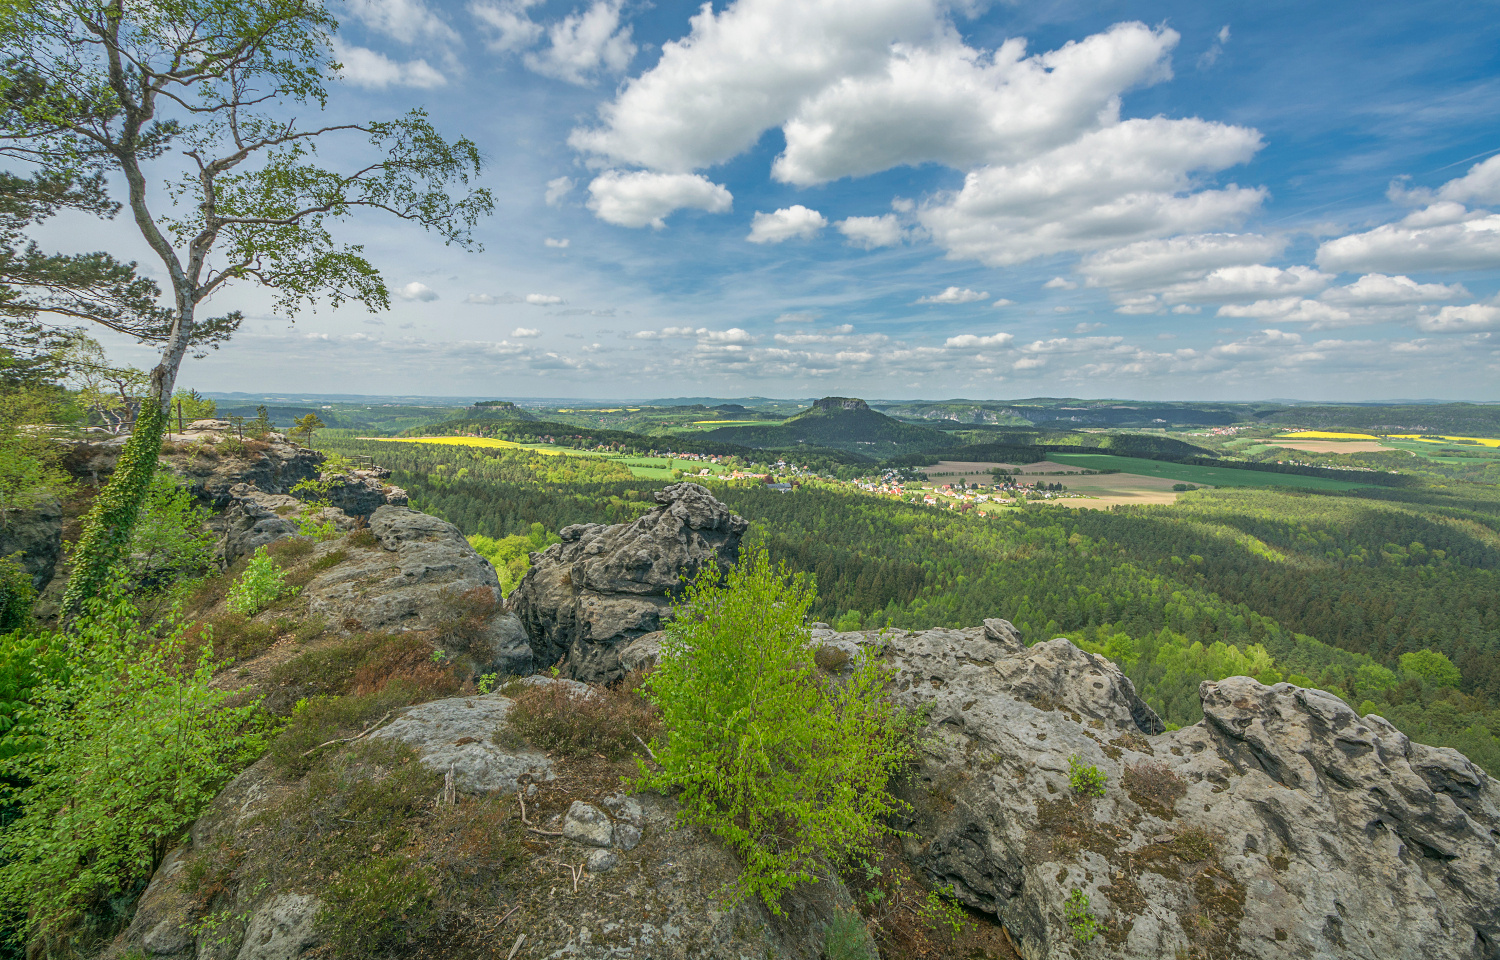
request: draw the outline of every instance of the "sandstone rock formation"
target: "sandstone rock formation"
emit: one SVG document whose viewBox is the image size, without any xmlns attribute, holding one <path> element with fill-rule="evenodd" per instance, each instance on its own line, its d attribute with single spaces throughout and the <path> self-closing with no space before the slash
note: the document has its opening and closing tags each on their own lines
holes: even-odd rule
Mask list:
<svg viewBox="0 0 1500 960">
<path fill-rule="evenodd" d="M 532 566 L 511 596 L 510 605 L 523 623 L 539 666 L 550 665 L 565 657 L 563 675 L 592 682 L 607 682 L 624 674 L 617 652 L 620 644 L 659 629 L 685 574 L 691 576 L 706 562 L 729 566 L 737 560 L 740 540 L 748 525 L 698 484 L 681 482 L 656 493 L 657 507 L 631 523 L 608 526 L 597 524 L 574 525 L 561 530 L 562 542 L 532 555 Z"/>
<path fill-rule="evenodd" d="M 718 841 L 700 830 L 675 826 L 675 801 L 659 794 L 621 795 L 617 777 L 547 776 L 554 764 L 529 749 L 499 747 L 496 737 L 513 702 L 497 693 L 436 701 L 411 709 L 371 736 L 413 745 L 422 764 L 440 772 L 449 737 L 485 744 L 487 769 L 538 770 L 539 776 L 498 779 L 455 761 L 453 768 L 464 794 L 450 800 L 460 811 L 497 799 L 491 808 L 506 814 L 483 823 L 509 831 L 512 858 L 502 900 L 483 903 L 483 954 L 470 948 L 454 954 L 452 926 L 395 956 L 504 955 L 520 940 L 527 956 L 604 960 L 822 960 L 821 926 L 836 910 L 853 911 L 853 902 L 841 882 L 825 881 L 783 900 L 784 917 L 774 919 L 756 899 L 730 904 L 724 887 L 739 874 L 739 864 Z M 321 812 L 307 813 L 309 797 L 320 796 L 311 779 L 288 777 L 266 759 L 252 766 L 226 787 L 192 828 L 187 842 L 168 855 L 139 901 L 133 921 L 103 955 L 114 959 L 145 955 L 178 960 L 281 960 L 328 954 L 321 887 L 309 889 L 301 861 L 309 855 L 283 833 L 289 818 L 334 832 L 350 828 Z M 222 869 L 227 854 L 232 868 L 216 876 L 213 922 L 206 919 L 201 887 L 183 881 L 190 871 Z M 429 859 L 461 858 L 446 834 L 412 838 Z M 522 789 L 536 828 L 523 826 L 514 794 Z M 492 864 L 452 859 L 461 874 L 495 869 Z M 356 770 L 332 756 L 330 769 L 355 778 Z M 454 914 L 451 923 L 460 928 L 467 917 Z M 368 791 L 375 780 L 352 780 Z M 339 868 L 354 871 L 360 863 L 346 862 Z M 438 808 L 451 802 L 439 793 Z"/>
<path fill-rule="evenodd" d="M 876 634 L 815 632 L 814 640 L 853 651 L 881 647 L 895 670 L 898 700 L 930 710 L 931 736 L 924 742 L 921 771 L 904 792 L 915 808 L 907 854 L 971 907 L 997 915 L 1030 959 L 1088 956 L 1149 960 L 1163 957 L 1348 958 L 1492 958 L 1500 956 L 1500 786 L 1454 750 L 1416 745 L 1378 716 L 1362 717 L 1331 695 L 1282 683 L 1269 688 L 1243 676 L 1202 685 L 1203 722 L 1156 736 L 1160 723 L 1116 666 L 1061 639 L 1023 648 L 1005 621 L 989 621 L 981 628 Z M 1102 797 L 1079 796 L 1069 782 L 1072 759 L 1101 770 L 1108 780 Z M 1090 933 L 1088 916 L 1099 934 L 1087 948 L 1080 941 Z"/>
<path fill-rule="evenodd" d="M 479 673 L 526 675 L 533 671 L 533 655 L 519 618 L 500 609 L 501 594 L 497 573 L 452 524 L 404 507 L 382 506 L 369 519 L 370 545 L 314 578 L 304 589 L 308 612 L 343 630 L 436 630 L 445 649 L 471 657 Z"/>
</svg>

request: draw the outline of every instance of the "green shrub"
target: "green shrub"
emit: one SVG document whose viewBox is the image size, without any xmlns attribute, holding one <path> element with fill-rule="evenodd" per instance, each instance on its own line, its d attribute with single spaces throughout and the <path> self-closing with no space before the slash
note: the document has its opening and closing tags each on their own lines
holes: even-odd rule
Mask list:
<svg viewBox="0 0 1500 960">
<path fill-rule="evenodd" d="M 1082 943 L 1092 942 L 1098 932 L 1098 923 L 1091 910 L 1091 898 L 1079 888 L 1074 888 L 1064 903 L 1065 918 L 1072 930 L 1075 938 Z"/>
<path fill-rule="evenodd" d="M 31 624 L 31 611 L 36 598 L 36 593 L 31 576 L 22 565 L 20 553 L 0 558 L 0 633 L 29 628 Z"/>
<path fill-rule="evenodd" d="M 5 861 L 0 867 L 0 903 L 26 916 L 32 953 L 59 953 L 83 931 L 86 917 L 122 892 L 138 889 L 224 783 L 263 749 L 265 739 L 257 720 L 259 704 L 225 707 L 230 693 L 210 685 L 218 664 L 208 646 L 194 659 L 188 653 L 184 625 L 169 621 L 157 630 L 143 626 L 129 601 L 108 596 L 91 601 L 67 638 L 49 638 L 67 656 L 63 669 L 34 688 L 31 728 L 46 749 L 18 752 L 0 764 L 0 775 L 25 785 L 11 795 L 20 815 L 3 830 Z"/>
<path fill-rule="evenodd" d="M 1107 779 L 1105 774 L 1095 766 L 1084 763 L 1076 753 L 1069 757 L 1069 779 L 1072 790 L 1078 795 L 1092 797 L 1101 797 L 1105 795 Z"/>
<path fill-rule="evenodd" d="M 285 595 L 294 594 L 297 588 L 288 586 L 285 582 L 285 573 L 272 557 L 267 554 L 265 546 L 257 549 L 241 576 L 230 589 L 226 602 L 230 610 L 248 616 L 254 615 Z"/>
<path fill-rule="evenodd" d="M 148 585 L 178 582 L 201 575 L 209 566 L 215 535 L 203 526 L 210 514 L 206 508 L 196 505 L 190 489 L 167 470 L 161 469 L 152 480 L 132 535 L 130 554 L 130 575 L 136 582 Z"/>
<path fill-rule="evenodd" d="M 1403 676 L 1416 678 L 1426 687 L 1459 689 L 1461 681 L 1460 671 L 1443 653 L 1424 648 L 1419 651 L 1404 653 L 1399 657 L 1399 667 Z"/>
<path fill-rule="evenodd" d="M 648 697 L 661 708 L 667 735 L 652 742 L 659 769 L 653 772 L 642 765 L 641 788 L 681 789 L 679 818 L 708 828 L 738 852 L 744 860 L 738 893 L 759 896 L 776 913 L 781 894 L 796 884 L 815 881 L 820 861 L 840 861 L 870 850 L 873 840 L 890 831 L 885 818 L 905 807 L 887 791 L 888 780 L 910 758 L 912 724 L 908 715 L 882 698 L 888 677 L 879 662 L 867 656 L 858 657 L 847 679 L 820 678 L 813 663 L 806 613 L 815 596 L 810 580 L 771 563 L 764 547 L 748 546 L 722 583 L 718 568 L 709 565 L 692 580 L 663 638 L 660 665 L 647 681 Z"/>
<path fill-rule="evenodd" d="M 869 951 L 869 935 L 865 925 L 856 912 L 836 909 L 832 918 L 823 928 L 824 939 L 823 954 L 825 960 L 878 960 Z"/>
<path fill-rule="evenodd" d="M 318 918 L 327 935 L 334 956 L 341 958 L 364 958 L 383 955 L 391 949 L 422 939 L 436 924 L 433 883 L 418 867 L 404 856 L 390 856 L 351 865 L 328 887 Z"/>
<path fill-rule="evenodd" d="M 963 907 L 957 900 L 950 884 L 927 892 L 919 912 L 920 916 L 932 928 L 946 928 L 955 937 L 961 933 L 968 919 Z"/>
</svg>

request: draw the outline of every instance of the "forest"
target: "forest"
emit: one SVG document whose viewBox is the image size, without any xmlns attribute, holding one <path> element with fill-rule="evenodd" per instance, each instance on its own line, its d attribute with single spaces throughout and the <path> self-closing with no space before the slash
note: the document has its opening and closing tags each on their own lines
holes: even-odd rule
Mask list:
<svg viewBox="0 0 1500 960">
<path fill-rule="evenodd" d="M 816 617 L 844 628 L 968 626 L 997 615 L 1013 621 L 1030 643 L 1062 635 L 1120 663 L 1151 705 L 1174 725 L 1197 722 L 1199 682 L 1241 673 L 1331 690 L 1364 713 L 1377 712 L 1419 741 L 1458 748 L 1487 769 L 1500 774 L 1500 648 L 1500 493 L 1491 487 L 1452 482 L 1417 487 L 1318 492 L 1259 488 L 1200 490 L 1172 505 L 1090 510 L 1035 506 L 983 518 L 810 484 L 787 496 L 752 484 L 712 483 L 713 493 L 749 520 L 775 556 L 817 579 Z M 607 466 L 580 468 L 575 480 L 548 480 L 563 467 L 523 452 L 403 445 L 399 452 L 377 454 L 418 506 L 488 539 L 537 535 L 533 523 L 552 533 L 573 522 L 623 522 L 648 510 L 659 482 L 604 476 Z M 319 446 L 352 454 L 390 446 L 328 436 Z"/>
</svg>

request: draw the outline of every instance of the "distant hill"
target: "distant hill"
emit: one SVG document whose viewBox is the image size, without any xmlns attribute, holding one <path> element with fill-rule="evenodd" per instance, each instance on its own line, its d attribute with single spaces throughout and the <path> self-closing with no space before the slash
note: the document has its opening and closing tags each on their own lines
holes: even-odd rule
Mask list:
<svg viewBox="0 0 1500 960">
<path fill-rule="evenodd" d="M 496 400 L 477 402 L 464 409 L 464 417 L 473 419 L 486 418 L 527 421 L 536 421 L 541 419 L 510 401 Z"/>
<path fill-rule="evenodd" d="M 905 423 L 873 410 L 861 398 L 827 397 L 817 401 L 808 409 L 778 424 L 770 425 L 727 426 L 706 432 L 702 438 L 762 449 L 793 449 L 806 446 L 815 446 L 848 451 L 879 458 L 951 447 L 954 442 L 939 431 Z"/>
<path fill-rule="evenodd" d="M 956 424 L 991 425 L 1025 425 L 1073 427 L 1160 428 L 1170 426 L 1211 426 L 1226 425 L 1250 418 L 1255 408 L 1242 404 L 1190 403 L 1144 403 L 1114 400 L 1081 400 L 1057 398 L 1034 398 L 1003 403 L 959 400 L 936 402 L 914 402 L 880 405 L 881 412 L 907 420 L 921 420 L 949 426 Z"/>
<path fill-rule="evenodd" d="M 1270 411 L 1260 417 L 1265 424 L 1324 430 L 1346 430 L 1371 433 L 1428 433 L 1493 437 L 1500 436 L 1500 405 L 1488 404 L 1447 403 L 1439 404 L 1381 405 L 1308 405 Z"/>
</svg>

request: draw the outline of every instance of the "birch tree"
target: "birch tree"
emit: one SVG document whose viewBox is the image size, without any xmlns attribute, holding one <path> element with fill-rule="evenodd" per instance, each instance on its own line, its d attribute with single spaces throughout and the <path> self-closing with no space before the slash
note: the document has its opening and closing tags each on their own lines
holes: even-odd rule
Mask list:
<svg viewBox="0 0 1500 960">
<path fill-rule="evenodd" d="M 152 475 L 176 376 L 200 329 L 203 303 L 230 284 L 251 282 L 273 292 L 276 312 L 290 318 L 309 305 L 359 302 L 374 311 L 388 307 L 387 285 L 359 245 L 340 244 L 331 233 L 335 222 L 365 208 L 417 223 L 449 243 L 472 246 L 470 229 L 494 207 L 489 192 L 473 185 L 481 169 L 481 154 L 469 139 L 444 140 L 420 108 L 392 120 L 326 124 L 317 122 L 328 102 L 327 79 L 338 71 L 330 40 L 338 25 L 319 0 L 24 0 L 4 11 L 3 122 L 0 126 L 0 157 L 73 182 L 102 175 L 124 185 L 126 210 L 165 271 L 169 315 L 157 365 L 149 372 L 148 398 L 117 470 L 86 523 L 63 609 L 74 613 L 83 598 L 97 591 L 125 549 Z M 334 140 L 341 156 L 363 155 L 344 170 L 320 166 L 318 151 Z"/>
</svg>

